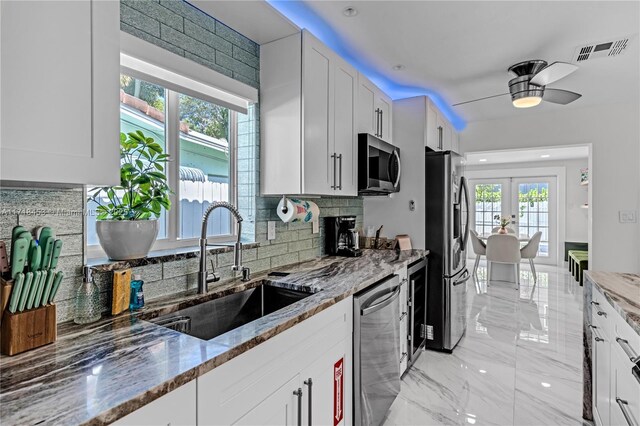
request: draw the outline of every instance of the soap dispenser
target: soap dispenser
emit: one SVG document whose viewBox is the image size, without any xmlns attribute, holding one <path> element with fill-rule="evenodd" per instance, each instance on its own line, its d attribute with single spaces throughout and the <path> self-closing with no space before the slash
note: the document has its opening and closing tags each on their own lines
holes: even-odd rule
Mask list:
<svg viewBox="0 0 640 426">
<path fill-rule="evenodd" d="M 77 324 L 88 324 L 99 320 L 101 316 L 100 293 L 99 289 L 95 283 L 93 277 L 93 270 L 87 266 L 83 266 L 83 282 L 79 287 L 76 293 L 76 301 L 74 321 Z"/>
</svg>

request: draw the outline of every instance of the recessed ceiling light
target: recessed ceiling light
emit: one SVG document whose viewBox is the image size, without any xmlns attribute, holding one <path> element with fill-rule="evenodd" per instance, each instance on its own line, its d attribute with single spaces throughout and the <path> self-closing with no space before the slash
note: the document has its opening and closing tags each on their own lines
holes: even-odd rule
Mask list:
<svg viewBox="0 0 640 426">
<path fill-rule="evenodd" d="M 398 64 L 394 66 L 391 68 L 395 71 L 400 71 L 405 69 L 405 66 L 401 64 Z"/>
<path fill-rule="evenodd" d="M 551 384 L 545 382 L 541 382 L 541 385 L 546 388 L 552 387 L 551 386 Z"/>
<path fill-rule="evenodd" d="M 541 158 L 548 158 L 551 156 L 548 154 L 543 154 L 542 153 Z"/>
<path fill-rule="evenodd" d="M 488 160 L 485 158 L 481 158 L 483 159 L 479 159 L 479 162 L 485 162 Z"/>
<path fill-rule="evenodd" d="M 344 8 L 342 12 L 344 16 L 349 17 L 353 17 L 357 15 L 358 14 L 358 10 L 353 7 L 349 6 L 345 8 Z"/>
</svg>

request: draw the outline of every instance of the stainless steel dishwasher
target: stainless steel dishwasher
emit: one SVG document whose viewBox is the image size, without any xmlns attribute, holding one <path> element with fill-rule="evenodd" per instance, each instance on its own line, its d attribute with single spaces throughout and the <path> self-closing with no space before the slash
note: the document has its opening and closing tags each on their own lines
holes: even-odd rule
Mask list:
<svg viewBox="0 0 640 426">
<path fill-rule="evenodd" d="M 384 419 L 388 410 L 400 391 L 400 369 L 399 296 L 400 292 L 399 277 L 393 275 L 354 296 L 354 425 L 379 426 Z"/>
</svg>

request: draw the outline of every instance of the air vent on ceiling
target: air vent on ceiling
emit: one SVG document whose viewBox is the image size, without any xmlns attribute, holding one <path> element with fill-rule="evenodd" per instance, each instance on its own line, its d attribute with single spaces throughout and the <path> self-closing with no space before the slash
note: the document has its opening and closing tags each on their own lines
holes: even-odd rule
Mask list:
<svg viewBox="0 0 640 426">
<path fill-rule="evenodd" d="M 631 37 L 623 37 L 618 39 L 606 41 L 580 46 L 576 48 L 573 57 L 573 62 L 579 63 L 591 59 L 606 57 L 611 57 L 620 55 L 625 52 L 631 41 Z"/>
</svg>

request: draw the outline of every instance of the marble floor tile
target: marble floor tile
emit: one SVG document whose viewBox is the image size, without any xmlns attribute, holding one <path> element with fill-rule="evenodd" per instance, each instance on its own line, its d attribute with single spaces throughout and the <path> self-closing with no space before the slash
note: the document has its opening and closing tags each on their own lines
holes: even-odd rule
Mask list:
<svg viewBox="0 0 640 426">
<path fill-rule="evenodd" d="M 522 264 L 519 289 L 512 283 L 497 281 L 486 282 L 486 267 L 482 262 L 476 279 L 469 285 L 467 331 L 452 354 L 425 351 L 403 379 L 401 392 L 388 413 L 385 425 L 474 425 L 487 424 L 510 425 L 550 425 L 581 424 L 582 383 L 582 289 L 563 267 L 538 266 L 538 279 L 535 284 L 527 265 Z"/>
</svg>

